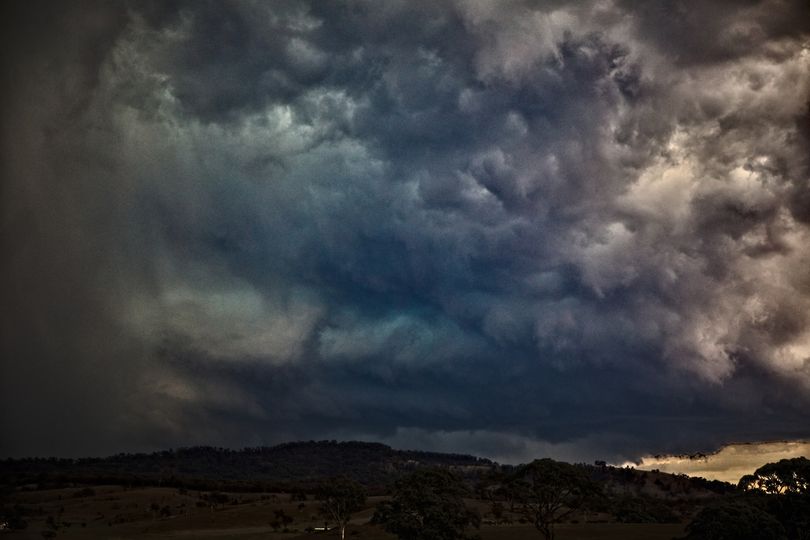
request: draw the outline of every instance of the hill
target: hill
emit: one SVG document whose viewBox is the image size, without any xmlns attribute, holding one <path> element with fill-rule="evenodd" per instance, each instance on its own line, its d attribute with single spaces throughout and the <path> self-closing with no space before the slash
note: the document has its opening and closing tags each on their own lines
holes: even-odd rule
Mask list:
<svg viewBox="0 0 810 540">
<path fill-rule="evenodd" d="M 73 459 L 47 458 L 8 459 L 0 461 L 0 528 L 14 529 L 20 539 L 55 534 L 69 538 L 137 538 L 145 536 L 170 539 L 179 534 L 217 538 L 309 538 L 308 532 L 324 524 L 317 495 L 325 480 L 344 475 L 364 484 L 369 495 L 365 508 L 352 518 L 353 533 L 380 540 L 393 538 L 369 521 L 377 505 L 389 497 L 396 480 L 420 468 L 444 468 L 459 474 L 469 488 L 466 504 L 482 517 L 482 538 L 490 539 L 534 537 L 532 525 L 505 505 L 497 490 L 515 468 L 471 455 L 399 450 L 382 444 L 361 442 L 311 441 L 237 450 L 207 447 L 190 447 L 151 453 L 120 454 L 108 457 Z M 604 495 L 586 512 L 577 513 L 561 526 L 561 538 L 669 538 L 683 531 L 684 523 L 703 507 L 713 505 L 725 495 L 739 496 L 734 485 L 660 472 L 613 467 L 599 461 L 595 465 L 578 464 L 602 489 Z"/>
<path fill-rule="evenodd" d="M 373 493 L 382 493 L 398 478 L 418 468 L 431 467 L 448 468 L 461 475 L 472 486 L 485 478 L 511 470 L 510 466 L 469 455 L 394 449 L 383 444 L 365 442 L 309 441 L 237 450 L 209 447 L 190 447 L 151 453 L 130 453 L 98 458 L 67 459 L 53 458 L 8 459 L 0 461 L 0 483 L 6 486 L 61 487 L 77 484 L 99 485 L 154 486 L 231 491 L 261 491 L 308 492 L 323 480 L 337 476 L 347 476 L 363 484 Z M 730 484 L 655 471 L 639 471 L 634 469 L 612 467 L 601 463 L 596 465 L 582 465 L 596 481 L 608 491 L 618 495 L 667 499 L 710 497 L 734 490 Z"/>
<path fill-rule="evenodd" d="M 452 469 L 466 478 L 474 478 L 493 469 L 497 464 L 489 460 L 468 455 L 396 450 L 383 444 L 363 442 L 311 441 L 287 443 L 270 447 L 247 448 L 240 450 L 209 447 L 194 447 L 150 453 L 119 454 L 110 457 L 73 459 L 45 458 L 8 459 L 0 461 L 0 482 L 7 485 L 77 483 L 102 484 L 144 485 L 253 491 L 306 489 L 310 485 L 330 477 L 347 476 L 371 488 L 386 486 L 401 475 L 420 467 L 439 467 Z"/>
</svg>

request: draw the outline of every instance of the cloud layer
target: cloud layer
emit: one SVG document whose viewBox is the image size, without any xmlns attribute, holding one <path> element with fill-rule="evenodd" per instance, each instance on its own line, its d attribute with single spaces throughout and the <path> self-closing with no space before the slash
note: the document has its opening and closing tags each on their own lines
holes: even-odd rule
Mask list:
<svg viewBox="0 0 810 540">
<path fill-rule="evenodd" d="M 807 456 L 810 452 L 810 443 L 803 441 L 736 444 L 725 446 L 717 452 L 702 457 L 676 456 L 648 456 L 636 463 L 625 464 L 648 470 L 657 469 L 665 472 L 695 476 L 737 484 L 744 475 L 750 474 L 765 464 L 798 457 Z"/>
<path fill-rule="evenodd" d="M 810 11 L 801 1 L 764 0 L 696 6 L 675 0 L 641 8 L 630 2 L 370 2 L 78 3 L 67 6 L 7 6 L 3 74 L 3 266 L 2 454 L 99 453 L 202 443 L 239 446 L 302 438 L 361 437 L 444 449 L 516 456 L 515 445 L 569 459 L 633 459 L 648 453 L 707 450 L 730 440 L 806 437 L 810 383 Z"/>
</svg>

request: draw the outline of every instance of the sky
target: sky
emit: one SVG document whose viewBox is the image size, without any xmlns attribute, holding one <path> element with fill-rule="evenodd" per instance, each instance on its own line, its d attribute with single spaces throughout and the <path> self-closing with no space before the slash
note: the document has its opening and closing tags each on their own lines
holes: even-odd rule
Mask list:
<svg viewBox="0 0 810 540">
<path fill-rule="evenodd" d="M 718 480 L 736 484 L 744 476 L 753 472 L 763 465 L 785 459 L 808 456 L 810 452 L 810 441 L 772 441 L 758 443 L 730 444 L 713 453 L 694 456 L 648 456 L 637 462 L 628 462 L 623 465 L 646 470 L 657 469 L 664 472 L 697 476 L 713 480 Z"/>
<path fill-rule="evenodd" d="M 370 440 L 405 448 L 465 452 L 515 463 L 544 455 L 571 461 L 637 461 L 648 455 L 713 451 L 730 442 L 810 438 L 810 9 L 805 0 L 632 1 L 247 1 L 175 2 L 125 1 L 3 2 L 0 170 L 2 175 L 0 269 L 0 456 L 85 456 L 206 444 L 236 448 L 310 439 Z"/>
</svg>

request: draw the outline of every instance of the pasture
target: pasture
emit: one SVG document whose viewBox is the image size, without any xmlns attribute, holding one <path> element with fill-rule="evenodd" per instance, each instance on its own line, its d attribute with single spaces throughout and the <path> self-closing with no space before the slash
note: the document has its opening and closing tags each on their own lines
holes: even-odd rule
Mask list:
<svg viewBox="0 0 810 540">
<path fill-rule="evenodd" d="M 23 531 L 2 531 L 1 538 L 39 540 L 46 538 L 85 540 L 107 539 L 111 540 L 148 539 L 284 540 L 339 537 L 337 531 L 324 532 L 310 530 L 324 525 L 319 501 L 278 493 L 222 493 L 154 487 L 129 489 L 119 486 L 98 486 L 91 489 L 74 488 L 17 492 L 6 499 L 6 504 L 17 505 L 25 512 L 28 525 Z M 558 524 L 556 537 L 560 540 L 668 540 L 683 534 L 683 524 L 628 524 L 601 522 L 580 523 Z M 369 497 L 366 508 L 354 515 L 347 531 L 347 538 L 361 540 L 391 540 L 396 538 L 368 522 L 380 497 Z M 542 538 L 530 524 L 493 525 L 483 524 L 479 532 L 482 540 L 529 540 Z M 484 514 L 487 508 L 479 502 L 469 501 Z M 590 520 L 600 520 L 600 516 L 590 516 Z"/>
</svg>

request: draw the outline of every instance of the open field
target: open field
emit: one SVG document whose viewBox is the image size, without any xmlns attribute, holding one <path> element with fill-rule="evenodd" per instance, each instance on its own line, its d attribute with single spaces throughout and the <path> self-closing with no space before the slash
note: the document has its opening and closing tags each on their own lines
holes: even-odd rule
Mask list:
<svg viewBox="0 0 810 540">
<path fill-rule="evenodd" d="M 306 532 L 309 528 L 324 526 L 317 501 L 296 499 L 288 494 L 270 493 L 222 493 L 212 497 L 210 492 L 164 488 L 142 488 L 128 489 L 117 486 L 102 486 L 84 491 L 80 488 L 19 492 L 6 500 L 6 504 L 19 504 L 26 512 L 29 525 L 25 530 L 0 533 L 3 539 L 41 539 L 51 531 L 55 532 L 55 538 L 74 539 L 184 539 L 283 540 L 337 536 L 337 532 Z M 607 540 L 668 540 L 683 533 L 683 525 L 649 525 L 606 523 L 561 524 L 558 528 L 558 540 L 602 539 Z M 348 539 L 385 540 L 395 538 L 368 522 L 380 497 L 370 497 L 366 509 L 355 514 L 347 532 Z M 480 531 L 482 540 L 539 539 L 540 535 L 529 525 L 484 525 Z"/>
<path fill-rule="evenodd" d="M 131 527 L 114 527 L 108 530 L 78 530 L 61 532 L 54 538 L 97 540 L 95 539 L 126 540 L 140 538 L 155 540 L 207 539 L 226 540 L 285 540 L 324 538 L 339 538 L 336 530 L 325 533 L 282 533 L 274 532 L 268 527 L 237 527 L 225 529 L 182 529 L 160 532 L 153 532 L 147 528 L 141 530 Z M 682 535 L 683 527 L 678 525 L 611 524 L 578 524 L 559 526 L 557 534 L 557 540 L 669 540 Z M 481 540 L 542 540 L 541 536 L 530 526 L 523 525 L 511 527 L 483 527 L 480 531 Z M 376 527 L 368 525 L 349 527 L 347 538 L 371 540 L 395 540 L 394 536 L 388 534 Z M 2 534 L 2 538 L 39 540 L 43 538 L 40 532 L 28 531 Z"/>
</svg>

